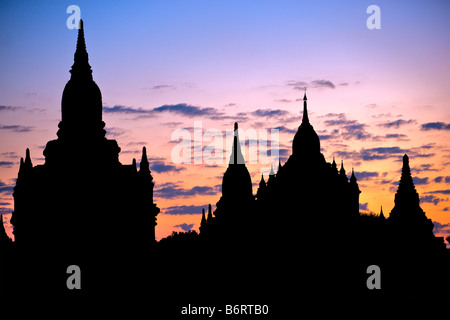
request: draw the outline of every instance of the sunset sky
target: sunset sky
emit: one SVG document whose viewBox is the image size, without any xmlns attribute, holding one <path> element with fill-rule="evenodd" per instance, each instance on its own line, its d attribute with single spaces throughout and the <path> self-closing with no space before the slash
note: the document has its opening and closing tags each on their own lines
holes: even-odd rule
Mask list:
<svg viewBox="0 0 450 320">
<path fill-rule="evenodd" d="M 225 135 L 236 120 L 241 130 L 279 129 L 281 163 L 285 162 L 291 152 L 292 139 L 301 121 L 303 92 L 307 86 L 309 119 L 321 139 L 322 152 L 329 163 L 334 158 L 339 165 L 342 159 L 348 174 L 354 168 L 361 191 L 360 207 L 363 212 L 379 213 L 381 205 L 387 217 L 394 205 L 394 197 L 400 177 L 403 154 L 408 153 L 417 191 L 420 195 L 422 208 L 435 224 L 435 233 L 445 237 L 450 234 L 450 92 L 450 1 L 315 1 L 311 0 L 243 1 L 173 0 L 161 1 L 0 1 L 0 211 L 4 216 L 6 231 L 13 236 L 9 220 L 14 207 L 12 193 L 21 157 L 25 157 L 25 149 L 30 148 L 33 165 L 44 164 L 43 149 L 47 141 L 55 138 L 59 123 L 62 91 L 69 78 L 76 44 L 77 30 L 67 28 L 66 21 L 71 15 L 65 11 L 70 4 L 79 6 L 84 23 L 86 43 L 94 79 L 102 91 L 107 137 L 119 141 L 121 164 L 131 164 L 133 158 L 140 160 L 142 147 L 146 146 L 155 185 L 155 201 L 161 210 L 157 220 L 156 234 L 158 240 L 174 231 L 198 230 L 202 209 L 219 201 L 222 176 L 228 161 L 225 152 L 219 164 L 200 163 L 174 164 L 171 154 L 178 141 L 170 141 L 175 130 L 188 129 L 194 142 L 194 122 L 201 122 L 202 130 L 217 129 Z M 256 193 L 261 173 L 268 174 L 271 160 L 261 159 L 248 166 Z M 366 25 L 368 5 L 379 5 L 381 12 L 381 29 L 369 30 Z M 203 148 L 212 142 L 208 137 L 203 137 Z M 125 224 L 124 233 L 131 229 Z"/>
</svg>

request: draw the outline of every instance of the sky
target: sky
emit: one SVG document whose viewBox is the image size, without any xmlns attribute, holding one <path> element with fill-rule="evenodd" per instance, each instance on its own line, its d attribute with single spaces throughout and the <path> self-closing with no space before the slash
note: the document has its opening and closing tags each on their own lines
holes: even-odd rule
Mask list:
<svg viewBox="0 0 450 320">
<path fill-rule="evenodd" d="M 76 43 L 77 29 L 68 29 L 67 22 L 73 13 L 66 10 L 71 5 L 79 6 L 84 23 L 86 43 L 94 79 L 102 91 L 107 137 L 118 141 L 121 151 L 119 159 L 124 164 L 131 164 L 133 158 L 140 160 L 142 147 L 146 146 L 155 186 L 155 201 L 161 210 L 157 218 L 156 235 L 158 240 L 175 231 L 198 230 L 202 208 L 216 204 L 220 197 L 222 176 L 227 166 L 227 154 L 214 154 L 215 163 L 203 153 L 203 158 L 190 154 L 191 163 L 181 163 L 174 157 L 183 133 L 191 142 L 204 147 L 212 144 L 222 150 L 231 146 L 225 135 L 237 120 L 243 137 L 246 133 L 253 138 L 263 140 L 265 131 L 270 141 L 277 140 L 274 129 L 278 130 L 280 160 L 283 164 L 292 152 L 292 139 L 301 121 L 303 89 L 307 88 L 309 119 L 321 139 L 322 151 L 327 161 L 343 162 L 349 176 L 353 167 L 361 190 L 360 205 L 362 212 L 378 214 L 382 205 L 386 217 L 394 206 L 394 197 L 400 177 L 403 153 L 409 155 L 412 174 L 421 199 L 421 207 L 435 223 L 435 234 L 447 237 L 450 233 L 450 83 L 447 78 L 450 73 L 450 3 L 446 1 L 312 1 L 233 1 L 182 0 L 150 1 L 0 1 L 0 207 L 7 233 L 13 237 L 9 221 L 14 204 L 12 193 L 21 158 L 29 147 L 34 165 L 44 163 L 43 149 L 47 141 L 56 139 L 57 126 L 61 118 L 61 99 L 63 88 L 69 79 Z M 261 174 L 268 174 L 272 161 L 276 170 L 279 161 L 273 157 L 260 156 L 248 166 L 256 193 Z M 372 4 L 380 8 L 380 29 L 369 29 L 366 23 L 373 13 L 366 10 Z M 247 161 L 256 149 L 242 141 Z M 208 134 L 212 132 L 224 137 L 213 140 Z"/>
</svg>

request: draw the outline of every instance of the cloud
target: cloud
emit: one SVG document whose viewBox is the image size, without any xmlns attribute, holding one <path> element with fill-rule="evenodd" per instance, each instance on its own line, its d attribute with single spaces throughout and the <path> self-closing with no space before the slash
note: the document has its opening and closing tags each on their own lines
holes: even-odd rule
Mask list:
<svg viewBox="0 0 450 320">
<path fill-rule="evenodd" d="M 179 172 L 187 169 L 180 167 L 176 167 L 175 165 L 165 164 L 165 162 L 163 161 L 155 161 L 151 163 L 150 166 L 151 171 L 158 173 L 169 172 Z"/>
<path fill-rule="evenodd" d="M 105 127 L 106 133 L 106 137 L 110 138 L 114 138 L 122 135 L 126 133 L 126 130 L 122 129 L 123 128 L 113 127 L 107 127 L 106 129 Z"/>
<path fill-rule="evenodd" d="M 438 223 L 440 222 L 433 221 L 434 226 L 434 230 L 433 231 L 435 234 L 440 233 L 450 233 L 450 223 L 444 224 Z"/>
<path fill-rule="evenodd" d="M 435 171 L 439 171 L 438 169 L 432 168 L 433 166 L 433 164 L 421 164 L 419 167 L 415 167 L 411 168 L 411 171 L 418 172 L 416 173 L 421 172 Z"/>
<path fill-rule="evenodd" d="M 408 135 L 402 134 L 387 134 L 383 137 L 386 139 L 397 139 L 399 141 L 409 141 L 408 137 L 406 136 Z"/>
<path fill-rule="evenodd" d="M 287 82 L 287 86 L 290 86 L 294 88 L 292 89 L 299 90 L 303 90 L 307 87 L 308 83 L 303 81 L 292 81 L 292 80 Z"/>
<path fill-rule="evenodd" d="M 421 148 L 404 149 L 397 146 L 391 147 L 385 147 L 369 148 L 367 149 L 363 148 L 359 151 L 349 151 L 341 150 L 335 151 L 335 155 L 342 158 L 347 159 L 359 160 L 370 161 L 374 160 L 395 159 L 400 162 L 402 161 L 402 155 L 407 154 L 412 158 L 427 158 L 431 157 L 435 155 L 434 153 L 428 154 L 423 154 L 419 153 Z"/>
<path fill-rule="evenodd" d="M 437 196 L 431 195 L 420 196 L 420 202 L 423 203 L 427 203 L 425 202 L 432 203 L 435 205 L 442 201 L 446 201 L 443 199 L 435 197 Z"/>
<path fill-rule="evenodd" d="M 439 183 L 441 183 L 442 182 L 444 177 L 443 176 L 439 176 L 435 178 L 434 181 L 434 182 Z"/>
<path fill-rule="evenodd" d="M 408 152 L 409 151 L 396 146 L 394 147 L 382 147 L 366 149 L 361 149 L 360 156 L 361 154 L 361 159 L 366 161 L 375 160 L 380 160 L 390 158 L 396 158 L 400 155 L 402 155 Z"/>
<path fill-rule="evenodd" d="M 216 109 L 212 108 L 203 108 L 196 106 L 189 105 L 184 103 L 174 105 L 165 105 L 152 109 L 153 111 L 158 113 L 163 112 L 168 112 L 178 114 L 189 117 L 204 116 L 211 116 L 220 115 L 224 113 L 219 113 Z"/>
<path fill-rule="evenodd" d="M 284 126 L 279 126 L 272 129 L 276 129 L 280 131 L 278 132 L 282 132 L 291 134 L 295 134 L 297 131 L 297 129 L 290 129 Z"/>
<path fill-rule="evenodd" d="M 259 109 L 250 113 L 254 116 L 257 117 L 278 117 L 287 115 L 289 112 L 285 110 L 277 109 L 274 110 L 270 109 Z"/>
<path fill-rule="evenodd" d="M 334 89 L 335 87 L 334 83 L 332 81 L 328 80 L 321 79 L 317 79 L 310 82 L 309 83 L 304 81 L 298 81 L 290 80 L 292 81 L 287 81 L 286 85 L 294 88 L 292 89 L 299 90 L 303 90 L 308 87 L 311 88 L 329 88 Z M 340 84 L 342 85 L 346 85 L 349 83 L 344 83 L 346 84 Z"/>
<path fill-rule="evenodd" d="M 368 208 L 368 203 L 361 204 L 360 202 L 359 207 L 359 209 L 362 210 L 366 211 L 370 210 Z"/>
<path fill-rule="evenodd" d="M 154 193 L 156 197 L 167 199 L 171 199 L 179 197 L 191 197 L 201 195 L 215 195 L 216 193 L 213 187 L 205 186 L 196 186 L 190 189 L 186 189 L 179 187 L 176 183 L 168 182 L 155 187 Z"/>
<path fill-rule="evenodd" d="M 360 171 L 362 172 L 355 172 L 355 175 L 356 177 L 359 181 L 370 180 L 374 177 L 378 177 L 380 173 L 376 172 Z"/>
<path fill-rule="evenodd" d="M 8 185 L 1 181 L 0 182 L 0 194 L 6 194 L 4 195 L 11 194 L 12 194 L 14 187 L 13 185 Z"/>
<path fill-rule="evenodd" d="M 5 130 L 11 130 L 15 132 L 27 132 L 31 131 L 34 127 L 30 126 L 14 125 L 0 125 L 0 129 Z"/>
<path fill-rule="evenodd" d="M 20 109 L 20 107 L 16 107 L 8 106 L 0 105 L 0 112 L 5 111 L 15 111 L 19 109 Z"/>
<path fill-rule="evenodd" d="M 425 185 L 429 183 L 428 181 L 428 177 L 422 178 L 417 177 L 413 177 L 413 181 L 415 185 Z"/>
<path fill-rule="evenodd" d="M 248 120 L 245 113 L 239 113 L 235 116 L 230 116 L 214 108 L 201 108 L 203 107 L 189 105 L 185 103 L 178 103 L 180 104 L 168 105 L 164 105 L 151 109 L 147 109 L 128 107 L 117 105 L 112 107 L 104 106 L 102 110 L 106 113 L 131 114 L 136 115 L 135 120 L 154 117 L 162 113 L 171 113 L 191 118 L 194 117 L 207 117 L 212 120 L 229 120 L 243 122 Z M 172 122 L 173 124 L 177 122 Z"/>
<path fill-rule="evenodd" d="M 293 100 L 287 99 L 277 99 L 273 101 L 283 103 L 290 103 L 295 101 Z M 294 100 L 296 101 L 299 101 L 299 99 Z"/>
<path fill-rule="evenodd" d="M 446 189 L 448 190 L 438 190 L 424 192 L 427 194 L 450 194 L 450 189 Z"/>
<path fill-rule="evenodd" d="M 416 120 L 412 120 L 414 119 L 407 120 L 399 119 L 399 120 L 378 124 L 379 127 L 390 128 L 394 128 L 398 129 L 399 127 L 404 125 L 417 123 Z"/>
<path fill-rule="evenodd" d="M 152 114 L 152 110 L 150 110 L 139 108 L 127 107 L 119 105 L 112 106 L 114 107 L 103 106 L 103 112 L 106 113 L 114 113 L 133 114 Z"/>
<path fill-rule="evenodd" d="M 358 140 L 365 140 L 373 137 L 373 135 L 364 129 L 368 126 L 364 124 L 355 123 L 355 124 L 343 126 L 342 128 L 341 135 L 345 140 L 349 139 L 354 138 Z"/>
<path fill-rule="evenodd" d="M 430 130 L 450 130 L 450 124 L 447 124 L 443 122 L 430 122 L 421 125 L 421 130 L 427 131 Z"/>
<path fill-rule="evenodd" d="M 173 227 L 178 227 L 182 229 L 182 230 L 187 232 L 191 230 L 193 228 L 194 224 L 189 224 L 183 223 L 181 224 L 176 225 Z"/>
<path fill-rule="evenodd" d="M 0 207 L 0 215 L 4 215 L 11 214 L 13 210 L 13 209 L 2 207 Z M 6 220 L 4 218 L 3 223 L 4 224 L 6 224 Z"/>
<path fill-rule="evenodd" d="M 0 161 L 0 167 L 10 168 L 11 167 L 14 165 L 14 162 L 8 161 Z"/>
<path fill-rule="evenodd" d="M 175 86 L 171 85 L 167 85 L 163 84 L 165 85 L 157 85 L 152 87 L 151 89 L 154 90 L 175 90 L 176 88 Z"/>
<path fill-rule="evenodd" d="M 202 210 L 203 209 L 208 207 L 208 205 L 199 206 L 191 205 L 183 205 L 179 206 L 173 206 L 166 208 L 162 210 L 164 214 L 176 215 L 193 214 L 201 214 Z"/>
<path fill-rule="evenodd" d="M 313 88 L 329 88 L 334 89 L 335 87 L 335 86 L 332 82 L 328 80 L 323 80 L 324 79 L 320 80 L 315 80 L 310 83 L 310 87 Z"/>
<path fill-rule="evenodd" d="M 347 140 L 353 138 L 359 140 L 365 140 L 373 137 L 373 135 L 367 131 L 366 132 L 367 125 L 360 123 L 356 120 L 348 120 L 344 113 L 335 114 L 337 113 L 329 113 L 322 117 L 333 118 L 337 119 L 324 120 L 324 124 L 328 126 L 337 126 L 339 129 L 333 132 L 340 135 L 343 139 Z"/>
<path fill-rule="evenodd" d="M 318 135 L 320 140 L 322 141 L 323 140 L 327 140 L 331 139 L 336 138 L 336 136 L 330 135 Z"/>
</svg>

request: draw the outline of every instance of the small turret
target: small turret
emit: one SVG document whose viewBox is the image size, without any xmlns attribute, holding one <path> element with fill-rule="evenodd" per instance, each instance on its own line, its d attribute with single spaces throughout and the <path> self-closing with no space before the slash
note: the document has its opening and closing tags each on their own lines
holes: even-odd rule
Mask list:
<svg viewBox="0 0 450 320">
<path fill-rule="evenodd" d="M 344 176 L 347 181 L 349 179 L 347 178 L 345 168 L 344 170 L 343 160 L 341 160 L 341 167 L 339 171 L 340 176 L 344 178 Z"/>
<path fill-rule="evenodd" d="M 144 146 L 142 150 L 142 156 L 140 164 L 140 168 L 139 172 L 143 174 L 150 173 L 149 164 L 147 157 L 146 147 Z"/>
<path fill-rule="evenodd" d="M 212 218 L 213 220 L 212 211 L 211 204 L 209 204 L 208 209 L 207 221 L 211 222 Z"/>
<path fill-rule="evenodd" d="M 29 147 L 28 149 L 27 147 L 26 151 L 26 155 L 24 163 L 24 167 L 27 168 L 32 168 L 32 165 L 33 167 L 31 160 Z"/>
<path fill-rule="evenodd" d="M 244 157 L 243 157 L 239 140 L 238 129 L 238 124 L 236 121 L 234 124 L 234 135 L 232 152 L 230 158 L 229 165 L 244 165 L 245 163 Z"/>
<path fill-rule="evenodd" d="M 271 167 L 269 175 L 269 180 L 271 176 L 275 176 L 275 174 L 273 170 L 273 165 L 271 162 Z"/>
<path fill-rule="evenodd" d="M 282 166 L 280 159 L 279 160 L 277 172 L 277 177 L 280 172 L 280 168 L 281 170 Z"/>
<path fill-rule="evenodd" d="M 357 180 L 354 173 L 354 169 L 352 166 L 352 174 L 350 179 L 350 183 L 353 184 L 357 184 Z"/>
<path fill-rule="evenodd" d="M 259 188 L 258 188 L 256 196 L 257 200 L 263 200 L 265 198 L 267 186 L 263 175 L 261 175 L 261 179 L 259 183 Z"/>
<path fill-rule="evenodd" d="M 333 157 L 333 161 L 331 165 L 332 169 L 334 170 L 332 171 L 338 173 L 336 161 L 335 163 L 335 157 Z"/>
<path fill-rule="evenodd" d="M 380 218 L 384 220 L 386 219 L 383 213 L 383 210 L 381 205 L 380 215 L 379 213 L 379 218 Z"/>
</svg>

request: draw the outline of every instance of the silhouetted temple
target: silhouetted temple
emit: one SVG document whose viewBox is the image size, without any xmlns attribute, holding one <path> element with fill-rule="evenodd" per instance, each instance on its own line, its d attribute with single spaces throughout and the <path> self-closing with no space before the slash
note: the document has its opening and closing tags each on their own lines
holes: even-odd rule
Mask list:
<svg viewBox="0 0 450 320">
<path fill-rule="evenodd" d="M 134 269 L 126 265 L 126 260 L 131 256 L 136 261 L 152 248 L 155 242 L 156 215 L 160 212 L 153 202 L 153 184 L 145 147 L 143 148 L 139 171 L 134 160 L 129 166 L 119 163 L 120 148 L 116 141 L 105 138 L 105 124 L 102 120 L 102 96 L 99 88 L 93 79 L 86 49 L 83 24 L 80 20 L 76 50 L 70 78 L 63 91 L 61 107 L 62 118 L 58 126 L 57 139 L 48 142 L 44 150 L 45 164 L 33 166 L 28 148 L 25 159 L 21 159 L 17 182 L 14 191 L 14 210 L 11 220 L 14 229 L 16 258 L 24 268 L 15 282 L 18 290 L 23 290 L 20 285 L 26 285 L 28 290 L 41 292 L 42 288 L 56 292 L 59 284 L 65 285 L 66 270 L 69 265 L 78 265 L 86 270 L 85 274 L 97 279 L 99 288 L 107 273 L 122 272 Z M 124 235 L 124 224 L 132 225 L 132 231 Z M 27 269 L 31 265 L 36 265 L 33 272 Z M 95 287 L 86 289 L 95 291 Z"/>
<path fill-rule="evenodd" d="M 238 124 L 234 123 L 234 135 L 232 151 L 222 182 L 222 194 L 213 213 L 210 204 L 207 213 L 203 209 L 199 235 L 194 231 L 173 234 L 155 244 L 155 225 L 159 209 L 153 202 L 153 182 L 145 146 L 138 171 L 135 158 L 132 164 L 124 165 L 119 162 L 120 149 L 116 141 L 105 138 L 101 91 L 93 80 L 85 44 L 83 24 L 81 20 L 71 77 L 64 90 L 62 98 L 62 117 L 56 139 L 48 142 L 44 150 L 45 164 L 33 166 L 28 148 L 21 161 L 14 193 L 14 210 L 11 220 L 16 241 L 9 240 L 2 223 L 0 229 L 0 298 L 110 298 L 191 299 L 239 299 L 274 299 L 362 299 L 449 298 L 449 255 L 442 238 L 434 236 L 432 223 L 421 208 L 410 170 L 408 156 L 404 155 L 401 178 L 395 198 L 395 205 L 387 219 L 382 210 L 378 216 L 359 213 L 360 191 L 354 169 L 349 179 L 342 161 L 339 170 L 335 161 L 327 162 L 321 152 L 320 140 L 309 120 L 306 92 L 303 99 L 303 118 L 292 142 L 292 153 L 284 165 L 279 162 L 276 174 L 272 166 L 267 180 L 262 176 L 255 196 L 240 144 Z M 68 277 L 67 268 L 73 264 L 81 268 L 81 289 L 70 290 L 67 285 Z M 381 270 L 381 288 L 368 288 L 369 266 L 378 266 Z M 185 286 L 187 279 L 196 279 L 193 285 Z"/>
<path fill-rule="evenodd" d="M 250 196 L 252 184 L 240 148 L 236 123 L 232 156 L 222 181 L 222 194 L 213 217 L 210 213 L 207 220 L 202 214 L 200 234 L 210 252 L 231 252 L 240 264 L 253 268 L 250 276 L 241 269 L 236 270 L 218 255 L 215 263 L 228 266 L 222 286 L 230 288 L 240 282 L 251 283 L 255 291 L 263 295 L 272 290 L 279 292 L 278 297 L 327 298 L 428 298 L 447 297 L 449 293 L 448 254 L 442 238 L 433 236 L 433 224 L 420 207 L 419 198 L 414 186 L 409 167 L 408 156 L 404 155 L 402 174 L 398 190 L 395 196 L 395 206 L 387 220 L 381 209 L 380 216 L 359 214 L 359 198 L 360 192 L 354 169 L 349 180 L 342 161 L 339 171 L 334 158 L 331 164 L 326 162 L 320 150 L 320 140 L 308 118 L 306 93 L 303 99 L 303 119 L 293 140 L 292 154 L 283 166 L 280 162 L 275 175 L 272 165 L 267 182 L 262 175 L 255 198 Z M 363 280 L 367 278 L 366 268 L 371 265 L 383 266 L 384 289 L 382 293 L 369 290 Z M 234 247 L 229 240 L 234 239 Z M 223 248 L 225 242 L 229 247 Z M 273 278 L 266 276 L 272 274 Z"/>
<path fill-rule="evenodd" d="M 237 228 L 247 222 L 253 225 L 260 224 L 268 224 L 272 230 L 271 237 L 286 237 L 290 226 L 294 226 L 295 237 L 310 237 L 311 224 L 317 223 L 318 218 L 328 221 L 347 219 L 359 216 L 359 196 L 360 192 L 353 169 L 350 181 L 347 177 L 343 164 L 338 172 L 334 158 L 332 163 L 327 163 L 320 149 L 320 140 L 309 120 L 307 106 L 306 92 L 303 99 L 303 119 L 293 140 L 292 154 L 284 165 L 279 164 L 276 175 L 273 171 L 273 165 L 266 184 L 262 175 L 255 198 L 252 193 L 252 182 L 243 158 L 238 136 L 238 125 L 235 123 L 235 134 L 232 152 L 228 167 L 223 177 L 222 188 L 222 196 L 217 204 L 215 215 L 219 220 L 229 219 L 233 221 L 232 225 Z M 277 212 L 280 218 L 274 218 Z M 215 224 L 224 224 L 217 221 Z"/>
</svg>

